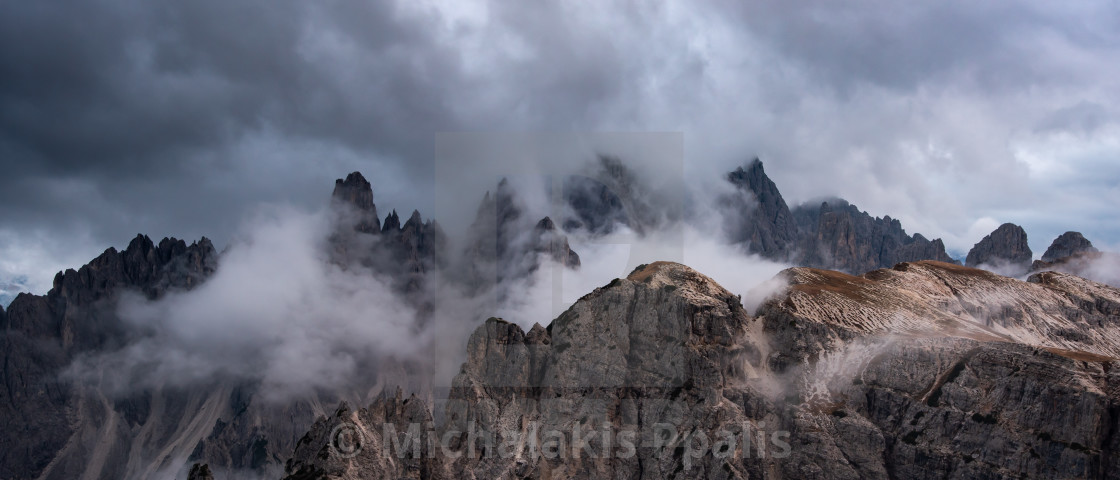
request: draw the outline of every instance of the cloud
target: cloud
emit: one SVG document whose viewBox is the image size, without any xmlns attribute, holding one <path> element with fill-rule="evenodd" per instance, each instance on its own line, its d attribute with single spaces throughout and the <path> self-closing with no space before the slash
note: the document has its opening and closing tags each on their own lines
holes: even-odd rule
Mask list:
<svg viewBox="0 0 1120 480">
<path fill-rule="evenodd" d="M 1064 4 L 1033 2 L 898 4 L 874 0 L 840 4 L 811 0 L 778 3 L 662 2 L 638 7 L 626 1 L 575 6 L 495 2 L 339 2 L 255 1 L 235 5 L 209 0 L 174 6 L 103 0 L 89 3 L 6 3 L 0 23 L 0 225 L 26 245 L 42 232 L 89 259 L 106 246 L 121 246 L 137 232 L 195 238 L 206 234 L 223 246 L 240 224 L 240 211 L 261 202 L 286 202 L 309 209 L 319 204 L 332 178 L 360 169 L 374 182 L 379 206 L 419 210 L 442 220 L 436 149 L 440 132 L 525 131 L 561 132 L 636 131 L 680 132 L 686 176 L 691 184 L 718 177 L 758 154 L 790 203 L 839 195 L 875 215 L 899 218 L 908 231 L 945 239 L 949 250 L 966 251 L 978 239 L 968 229 L 985 216 L 1022 224 L 1042 237 L 1076 228 L 1110 243 L 1120 237 L 1120 223 L 1106 206 L 1120 173 L 1100 167 L 1116 156 L 1116 115 L 1105 106 L 1117 104 L 1117 14 L 1111 2 Z M 41 262 L 19 272 L 37 285 L 53 276 L 53 266 Z M 1038 168 L 1040 159 L 1096 176 L 1050 176 Z M 462 187 L 450 194 L 474 199 L 483 192 Z M 459 167 L 467 172 L 492 160 L 476 159 Z M 89 244 L 66 240 L 74 231 Z"/>
<path fill-rule="evenodd" d="M 370 379 L 373 372 L 365 371 L 386 358 L 410 359 L 429 339 L 428 332 L 416 330 L 416 311 L 387 286 L 386 280 L 359 266 L 343 267 L 328 261 L 326 243 L 330 230 L 326 214 L 302 212 L 288 207 L 268 207 L 259 211 L 224 255 L 214 275 L 194 290 L 170 293 L 155 302 L 136 294 L 123 296 L 118 314 L 138 338 L 118 351 L 100 352 L 71 366 L 68 375 L 81 380 L 102 379 L 105 390 L 116 393 L 156 387 L 208 385 L 217 380 L 260 383 L 267 395 L 279 398 L 321 389 L 338 389 Z"/>
</svg>

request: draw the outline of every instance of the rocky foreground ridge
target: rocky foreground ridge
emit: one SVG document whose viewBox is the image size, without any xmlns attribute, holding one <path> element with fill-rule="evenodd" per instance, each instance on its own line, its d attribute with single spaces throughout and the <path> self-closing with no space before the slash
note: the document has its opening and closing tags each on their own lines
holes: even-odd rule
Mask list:
<svg viewBox="0 0 1120 480">
<path fill-rule="evenodd" d="M 444 408 L 435 414 L 423 399 L 398 393 L 356 410 L 346 404 L 322 419 L 301 439 L 286 466 L 287 479 L 444 478 L 1119 478 L 1120 377 L 1116 368 L 1120 350 L 1120 290 L 1061 273 L 1040 273 L 1025 282 L 954 264 L 922 260 L 857 276 L 807 268 L 791 268 L 780 276 L 785 286 L 750 313 L 735 296 L 706 276 L 683 265 L 662 262 L 647 265 L 586 295 L 548 326 L 534 325 L 529 331 L 493 317 L 476 330 L 467 344 L 468 358 L 454 381 Z"/>
</svg>

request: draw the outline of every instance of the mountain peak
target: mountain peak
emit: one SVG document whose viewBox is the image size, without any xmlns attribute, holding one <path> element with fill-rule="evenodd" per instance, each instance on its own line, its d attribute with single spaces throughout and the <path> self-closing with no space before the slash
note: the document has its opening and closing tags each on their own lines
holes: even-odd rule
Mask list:
<svg viewBox="0 0 1120 480">
<path fill-rule="evenodd" d="M 747 162 L 744 166 L 738 167 L 727 175 L 728 180 L 737 186 L 751 186 L 752 191 L 767 182 L 773 183 L 766 175 L 762 161 L 757 157 Z"/>
<path fill-rule="evenodd" d="M 729 210 L 743 213 L 728 219 L 728 229 L 732 240 L 745 246 L 749 252 L 756 253 L 768 258 L 785 259 L 798 236 L 797 226 L 791 212 L 776 185 L 766 174 L 760 159 L 756 158 L 746 164 L 746 168 L 741 166 L 726 175 L 726 179 L 739 190 L 741 194 L 727 197 L 722 201 Z"/>
<path fill-rule="evenodd" d="M 1091 242 L 1083 236 L 1080 232 L 1068 231 L 1056 238 L 1041 258 L 1043 262 L 1051 262 L 1080 253 L 1087 252 L 1098 252 Z"/>
<path fill-rule="evenodd" d="M 683 295 L 687 298 L 697 297 L 728 298 L 735 296 L 711 278 L 683 264 L 667 261 L 657 261 L 652 263 L 640 265 L 625 278 L 632 282 L 644 284 L 652 288 L 660 288 Z"/>
<path fill-rule="evenodd" d="M 390 214 L 386 216 L 385 220 L 382 226 L 382 232 L 397 231 L 401 229 L 400 220 L 395 208 Z"/>
<path fill-rule="evenodd" d="M 1025 271 L 1029 266 L 1034 255 L 1029 248 L 1026 231 L 1021 227 L 1011 223 L 1005 223 L 990 234 L 986 236 L 971 249 L 966 258 L 966 265 L 972 267 L 983 265 L 997 265 L 1001 263 L 1007 263 L 1016 268 L 1020 268 Z"/>
<path fill-rule="evenodd" d="M 536 224 L 536 230 L 543 231 L 552 231 L 556 230 L 555 224 L 550 217 L 546 216 Z"/>
<path fill-rule="evenodd" d="M 334 189 L 332 193 L 332 198 L 338 201 L 344 202 L 364 211 L 374 210 L 372 186 L 359 172 L 352 172 L 343 179 L 336 179 Z"/>
<path fill-rule="evenodd" d="M 348 174 L 344 179 L 336 179 L 334 189 L 332 193 L 332 205 L 346 205 L 356 210 L 359 216 L 353 226 L 356 231 L 367 233 L 377 233 L 380 229 L 380 224 L 373 198 L 372 185 L 357 171 Z"/>
</svg>

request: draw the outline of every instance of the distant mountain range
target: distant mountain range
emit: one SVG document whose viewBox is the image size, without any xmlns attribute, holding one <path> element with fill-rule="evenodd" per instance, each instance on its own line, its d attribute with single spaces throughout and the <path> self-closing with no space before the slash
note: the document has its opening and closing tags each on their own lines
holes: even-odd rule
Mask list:
<svg viewBox="0 0 1120 480">
<path fill-rule="evenodd" d="M 543 318 L 528 331 L 496 317 L 481 323 L 466 342 L 466 359 L 447 392 L 432 392 L 432 367 L 414 358 L 354 359 L 361 374 L 336 391 L 316 389 L 284 402 L 265 401 L 259 383 L 233 378 L 202 379 L 191 386 L 143 387 L 120 394 L 101 381 L 76 381 L 63 373 L 103 352 L 124 350 L 151 332 L 120 317 L 123 294 L 154 301 L 204 285 L 222 267 L 223 257 L 205 237 L 196 242 L 136 236 L 124 250 L 109 249 L 86 265 L 59 273 L 47 295 L 18 294 L 0 313 L 0 340 L 4 357 L 0 378 L 0 479 L 138 478 L 510 478 L 1038 478 L 1043 477 L 1120 478 L 1120 413 L 1120 290 L 1072 275 L 1092 276 L 1099 261 L 1110 259 L 1076 231 L 1061 235 L 1034 265 L 1024 229 L 1007 223 L 975 245 L 963 266 L 947 255 L 942 240 L 907 233 L 897 219 L 875 217 L 840 199 L 789 208 L 757 159 L 725 175 L 731 191 L 717 200 L 724 238 L 746 254 L 795 265 L 775 278 L 756 312 L 712 279 L 683 265 L 658 261 L 590 292 L 556 319 Z M 401 302 L 415 308 L 417 333 L 431 320 L 436 279 L 467 295 L 489 295 L 503 303 L 547 261 L 575 270 L 584 264 L 568 237 L 606 235 L 623 226 L 641 236 L 684 220 L 688 212 L 660 199 L 618 159 L 603 157 L 591 172 L 564 180 L 562 216 L 534 217 L 518 192 L 503 180 L 483 195 L 466 239 L 453 245 L 437 223 L 414 211 L 403 223 L 396 211 L 379 217 L 371 183 L 357 171 L 335 182 L 323 260 L 343 270 L 362 270 L 386 279 Z M 635 427 L 634 450 L 622 459 L 610 444 L 607 457 L 504 455 L 495 444 L 464 457 L 382 455 L 400 438 L 384 438 L 387 424 L 404 433 L 419 423 L 457 452 L 468 447 L 470 429 L 527 433 L 530 424 L 571 435 Z M 715 434 L 723 428 L 742 434 L 747 425 L 766 436 L 761 447 L 735 443 L 715 451 Z M 647 438 L 656 425 L 669 425 L 680 436 Z M 688 442 L 688 432 L 706 432 L 706 449 Z M 487 317 L 487 312 L 462 311 L 465 323 Z M 339 428 L 347 428 L 351 448 L 340 448 Z M 1000 270 L 1025 281 L 971 267 Z"/>
</svg>

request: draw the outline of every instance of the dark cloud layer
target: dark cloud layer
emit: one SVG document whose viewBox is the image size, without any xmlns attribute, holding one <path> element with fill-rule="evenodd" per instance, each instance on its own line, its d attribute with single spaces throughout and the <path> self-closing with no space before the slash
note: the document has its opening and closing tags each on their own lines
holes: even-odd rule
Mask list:
<svg viewBox="0 0 1120 480">
<path fill-rule="evenodd" d="M 199 1 L 174 3 L 114 1 L 3 2 L 0 10 L 0 281 L 25 274 L 35 290 L 59 268 L 80 263 L 108 245 L 120 246 L 137 232 L 193 238 L 206 234 L 224 244 L 246 212 L 265 201 L 312 206 L 324 201 L 334 178 L 359 169 L 372 179 L 379 207 L 433 211 L 436 184 L 435 134 L 448 131 L 683 131 L 688 176 L 710 179 L 759 154 L 782 189 L 793 202 L 840 194 L 876 215 L 890 214 L 929 237 L 942 236 L 958 254 L 1004 220 L 1024 223 L 1038 251 L 1064 230 L 1080 230 L 1102 245 L 1120 244 L 1120 225 L 1111 208 L 1120 198 L 1120 128 L 1116 112 L 1120 58 L 1120 8 L 1111 3 L 945 2 L 914 4 L 881 1 L 707 2 L 544 4 L 529 2 Z"/>
</svg>

